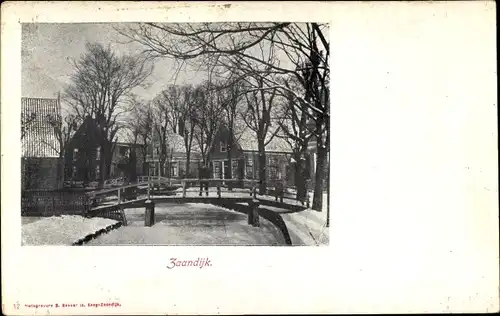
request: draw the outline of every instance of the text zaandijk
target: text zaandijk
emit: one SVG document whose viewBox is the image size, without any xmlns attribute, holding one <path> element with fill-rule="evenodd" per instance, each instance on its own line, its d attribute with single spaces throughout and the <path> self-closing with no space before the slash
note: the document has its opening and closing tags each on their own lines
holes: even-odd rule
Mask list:
<svg viewBox="0 0 500 316">
<path fill-rule="evenodd" d="M 209 258 L 198 258 L 195 260 L 179 260 L 176 258 L 170 258 L 170 262 L 167 266 L 168 269 L 172 269 L 176 267 L 199 267 L 200 269 L 207 266 L 211 266 L 212 265 Z"/>
</svg>

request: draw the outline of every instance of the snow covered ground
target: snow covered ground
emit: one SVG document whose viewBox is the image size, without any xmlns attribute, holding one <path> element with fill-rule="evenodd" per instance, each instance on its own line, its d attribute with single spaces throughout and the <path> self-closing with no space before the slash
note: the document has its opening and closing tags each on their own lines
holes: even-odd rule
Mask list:
<svg viewBox="0 0 500 316">
<path fill-rule="evenodd" d="M 329 229 L 326 225 L 326 213 L 308 209 L 308 210 L 293 213 L 281 214 L 286 224 L 292 241 L 292 245 L 297 246 L 329 245 Z"/>
<path fill-rule="evenodd" d="M 260 208 L 264 208 L 275 212 L 281 215 L 286 225 L 293 244 L 291 245 L 304 246 L 329 245 L 329 229 L 326 225 L 327 209 L 327 194 L 323 194 L 323 212 L 318 212 L 311 209 L 307 209 L 297 212 L 291 212 L 287 209 L 264 205 L 261 205 Z M 237 203 L 240 204 L 247 204 L 245 203 Z M 310 197 L 312 199 L 312 193 Z"/>
<path fill-rule="evenodd" d="M 81 216 L 73 215 L 64 215 L 42 218 L 35 218 L 31 220 L 27 218 L 23 218 L 22 223 L 22 245 L 30 246 L 35 245 L 71 245 L 81 239 L 118 222 L 114 220 L 101 218 L 85 218 Z"/>
<path fill-rule="evenodd" d="M 212 245 L 259 245 L 264 246 L 285 244 L 284 238 L 280 230 L 270 222 L 262 218 L 260 220 L 261 227 L 253 227 L 247 224 L 247 215 L 231 210 L 217 206 L 199 203 L 173 204 L 162 203 L 155 206 L 155 215 L 156 223 L 151 227 L 144 227 L 144 208 L 129 209 L 125 210 L 128 224 L 90 241 L 87 245 Z"/>
<path fill-rule="evenodd" d="M 327 200 L 327 194 L 323 193 L 323 208 L 321 212 L 309 209 L 300 212 L 288 213 L 282 213 L 281 215 L 286 224 L 292 241 L 292 245 L 329 245 L 329 229 L 326 225 L 327 211 L 328 207 Z M 312 194 L 310 197 L 312 204 Z"/>
</svg>

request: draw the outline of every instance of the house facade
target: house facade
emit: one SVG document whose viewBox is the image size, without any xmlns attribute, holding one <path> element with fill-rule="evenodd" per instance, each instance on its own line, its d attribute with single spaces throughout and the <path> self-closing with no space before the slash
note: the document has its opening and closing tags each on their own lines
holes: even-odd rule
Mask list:
<svg viewBox="0 0 500 316">
<path fill-rule="evenodd" d="M 123 162 L 129 157 L 131 152 L 135 151 L 136 161 L 136 175 L 142 175 L 161 176 L 169 178 L 198 178 L 203 159 L 200 149 L 194 140 L 191 147 L 189 173 L 187 171 L 187 155 L 183 137 L 177 134 L 172 133 L 168 135 L 167 153 L 163 166 L 163 170 L 160 170 L 159 151 L 157 140 L 146 146 L 146 155 L 144 156 L 142 144 L 123 142 L 115 142 L 110 171 L 110 178 L 124 177 L 127 173 L 123 166 Z M 255 134 L 247 128 L 231 138 L 229 131 L 223 124 L 217 132 L 207 155 L 211 178 L 228 179 L 240 179 L 259 180 L 259 153 Z M 93 119 L 88 118 L 81 125 L 70 142 L 65 158 L 66 172 L 65 180 L 90 182 L 99 180 L 100 151 L 98 145 L 98 130 Z M 294 185 L 295 169 L 292 149 L 286 141 L 275 136 L 266 146 L 266 179 L 271 180 L 282 180 L 288 185 Z M 314 178 L 314 153 L 307 154 L 306 169 L 307 180 Z"/>
<path fill-rule="evenodd" d="M 233 179 L 248 179 L 259 180 L 259 154 L 256 137 L 254 133 L 248 129 L 244 129 L 231 139 L 230 134 L 227 128 L 222 126 L 216 135 L 209 156 L 211 172 L 214 178 L 229 178 L 229 173 Z M 284 181 L 289 185 L 294 185 L 294 169 L 292 155 L 292 149 L 286 141 L 275 136 L 266 146 L 266 178 L 269 180 L 280 180 Z M 231 155 L 231 163 L 228 162 Z M 232 143 L 232 147 L 227 145 Z M 229 156 L 228 149 L 231 151 Z M 231 167 L 231 172 L 228 171 Z"/>
<path fill-rule="evenodd" d="M 101 149 L 99 145 L 99 132 L 95 120 L 88 116 L 79 127 L 67 146 L 64 157 L 65 165 L 65 181 L 78 182 L 83 182 L 85 183 L 99 181 L 100 177 Z M 123 142 L 114 142 L 112 146 L 114 147 L 110 168 L 110 178 L 124 177 L 127 173 L 126 169 L 124 165 L 129 157 L 133 150 L 136 156 L 136 172 L 139 176 L 142 166 L 142 162 L 140 158 L 140 145 Z"/>
<path fill-rule="evenodd" d="M 152 144 L 147 149 L 146 163 L 149 175 L 154 176 L 160 175 L 169 178 L 198 178 L 198 170 L 202 162 L 202 156 L 199 149 L 194 139 L 191 146 L 190 154 L 189 173 L 187 166 L 187 153 L 182 136 L 171 132 L 170 131 L 167 135 L 166 155 L 162 170 L 161 171 L 159 155 L 160 150 L 159 145 L 159 141 L 153 136 Z"/>
</svg>

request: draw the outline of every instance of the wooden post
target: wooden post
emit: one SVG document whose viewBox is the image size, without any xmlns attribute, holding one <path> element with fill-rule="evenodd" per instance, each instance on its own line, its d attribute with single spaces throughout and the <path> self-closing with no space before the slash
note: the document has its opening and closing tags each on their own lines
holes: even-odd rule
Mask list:
<svg viewBox="0 0 500 316">
<path fill-rule="evenodd" d="M 217 186 L 217 192 L 218 198 L 221 198 L 221 188 L 219 183 Z"/>
<path fill-rule="evenodd" d="M 155 204 L 151 200 L 147 200 L 145 203 L 145 226 L 150 227 L 154 225 L 155 223 Z"/>
<path fill-rule="evenodd" d="M 255 183 L 252 189 L 253 193 L 253 198 L 256 198 L 256 194 L 257 190 L 256 191 L 256 186 Z"/>
<path fill-rule="evenodd" d="M 309 190 L 306 190 L 306 207 L 309 208 L 310 208 L 310 201 L 309 194 Z"/>
<path fill-rule="evenodd" d="M 259 215 L 258 210 L 259 206 L 259 202 L 257 199 L 253 199 L 249 204 L 248 222 L 248 224 L 253 226 L 255 227 L 259 227 L 260 225 Z"/>
<path fill-rule="evenodd" d="M 148 198 L 146 199 L 150 200 L 150 183 L 149 178 L 148 176 L 148 180 L 147 185 L 148 183 L 147 190 L 147 194 Z"/>
<path fill-rule="evenodd" d="M 118 204 L 121 204 L 121 193 L 120 195 L 121 190 L 119 187 L 118 192 Z"/>
<path fill-rule="evenodd" d="M 280 192 L 280 203 L 283 203 L 284 196 L 284 192 L 283 188 Z"/>
<path fill-rule="evenodd" d="M 185 198 L 186 196 L 186 182 L 184 179 L 182 182 L 182 186 L 183 190 L 182 197 Z"/>
</svg>

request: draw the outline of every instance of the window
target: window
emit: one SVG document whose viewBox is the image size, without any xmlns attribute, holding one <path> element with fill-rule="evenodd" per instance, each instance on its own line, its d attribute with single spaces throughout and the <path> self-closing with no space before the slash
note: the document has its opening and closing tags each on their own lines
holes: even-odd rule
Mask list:
<svg viewBox="0 0 500 316">
<path fill-rule="evenodd" d="M 272 180 L 277 180 L 281 178 L 281 174 L 279 166 L 279 162 L 276 156 L 270 156 L 269 159 L 269 167 L 268 165 L 269 171 L 269 179 Z"/>
<path fill-rule="evenodd" d="M 73 166 L 72 175 L 73 178 L 76 178 L 77 176 L 77 167 L 75 166 Z"/>
<path fill-rule="evenodd" d="M 74 148 L 73 153 L 73 160 L 77 160 L 78 152 L 78 148 Z"/>
<path fill-rule="evenodd" d="M 232 169 L 231 170 L 231 174 L 233 179 L 238 179 L 238 161 L 236 160 L 232 160 L 231 165 Z"/>
<path fill-rule="evenodd" d="M 252 157 L 247 157 L 246 164 L 246 178 L 248 179 L 252 179 L 254 178 L 253 165 L 253 161 Z"/>
<path fill-rule="evenodd" d="M 227 152 L 227 147 L 224 141 L 223 143 L 221 140 L 220 145 L 220 152 Z"/>
<path fill-rule="evenodd" d="M 96 160 L 100 160 L 100 154 L 101 148 L 99 147 L 97 147 L 96 152 Z"/>
<path fill-rule="evenodd" d="M 278 166 L 274 165 L 270 165 L 269 168 L 269 179 L 272 180 L 278 180 L 280 175 L 279 173 Z"/>
<path fill-rule="evenodd" d="M 177 162 L 172 162 L 171 165 L 171 176 L 174 177 L 178 177 L 178 166 Z"/>
<path fill-rule="evenodd" d="M 122 146 L 123 147 L 119 147 L 119 152 L 121 156 L 126 156 L 127 154 L 127 148 Z"/>
<path fill-rule="evenodd" d="M 221 165 L 221 161 L 215 161 L 213 162 L 214 178 L 222 178 L 222 172 Z"/>
</svg>

